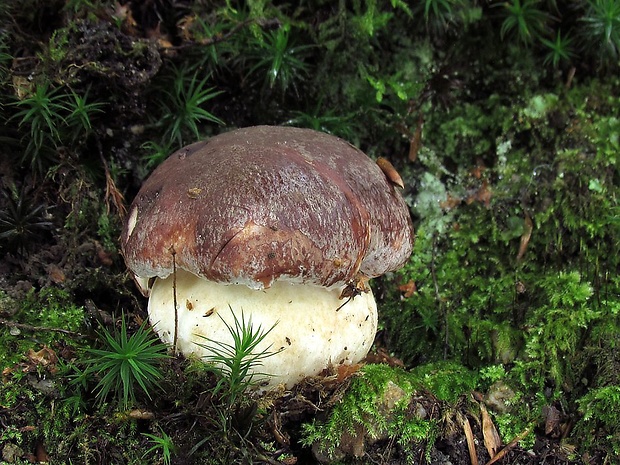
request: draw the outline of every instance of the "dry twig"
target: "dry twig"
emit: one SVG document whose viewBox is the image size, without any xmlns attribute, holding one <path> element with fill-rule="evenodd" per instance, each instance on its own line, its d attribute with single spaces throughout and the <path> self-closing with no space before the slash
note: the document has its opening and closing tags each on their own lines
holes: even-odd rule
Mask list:
<svg viewBox="0 0 620 465">
<path fill-rule="evenodd" d="M 0 324 L 8 327 L 31 332 L 55 332 L 68 335 L 72 337 L 79 338 L 84 338 L 88 336 L 86 336 L 80 333 L 60 328 L 38 326 L 28 325 L 30 324 L 19 323 L 4 319 L 0 319 Z"/>
</svg>

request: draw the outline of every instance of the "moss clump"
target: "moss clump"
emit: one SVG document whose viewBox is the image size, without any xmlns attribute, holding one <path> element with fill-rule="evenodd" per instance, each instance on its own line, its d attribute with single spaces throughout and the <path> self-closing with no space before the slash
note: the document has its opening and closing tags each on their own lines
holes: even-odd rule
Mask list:
<svg viewBox="0 0 620 465">
<path fill-rule="evenodd" d="M 469 393 L 477 387 L 479 380 L 479 374 L 455 362 L 437 362 L 418 366 L 411 371 L 411 378 L 421 385 L 427 390 L 440 400 L 449 403 L 454 403 L 463 395 Z"/>
<path fill-rule="evenodd" d="M 610 456 L 620 456 L 620 387 L 616 385 L 614 386 L 608 386 L 591 390 L 578 400 L 579 410 L 583 417 L 577 426 L 577 430 L 580 436 L 589 439 L 585 447 L 602 446 Z"/>
<path fill-rule="evenodd" d="M 409 372 L 385 365 L 371 364 L 364 366 L 354 378 L 342 399 L 334 407 L 323 421 L 316 420 L 303 425 L 303 444 L 312 445 L 316 457 L 322 461 L 329 462 L 347 457 L 362 457 L 367 448 L 378 442 L 389 438 L 395 440 L 404 455 L 411 458 L 414 449 L 428 456 L 439 431 L 443 414 L 453 408 L 463 394 L 471 391 L 476 385 L 477 375 L 464 367 L 453 362 L 428 366 Z"/>
<path fill-rule="evenodd" d="M 403 419 L 398 422 L 395 418 L 404 414 L 414 388 L 404 371 L 383 365 L 365 365 L 352 381 L 350 386 L 343 398 L 330 413 L 326 422 L 316 421 L 303 425 L 304 435 L 303 442 L 307 445 L 313 445 L 316 454 L 328 461 L 341 458 L 347 455 L 362 456 L 368 442 L 384 437 L 398 424 L 402 426 L 406 423 Z"/>
<path fill-rule="evenodd" d="M 96 415 L 92 416 L 75 410 L 71 404 L 64 400 L 66 385 L 57 377 L 48 373 L 45 378 L 30 374 L 20 377 L 16 372 L 10 380 L 6 380 L 0 386 L 0 401 L 8 413 L 5 419 L 10 421 L 10 426 L 0 434 L 0 445 L 14 449 L 16 463 L 30 463 L 27 457 L 50 455 L 55 463 L 61 464 L 74 462 L 85 463 L 101 460 L 107 463 L 142 463 L 143 446 L 147 442 L 139 435 L 136 421 L 112 422 Z"/>
<path fill-rule="evenodd" d="M 47 72 L 57 81 L 63 84 L 73 85 L 93 79 L 100 79 L 125 89 L 132 89 L 145 84 L 158 73 L 161 63 L 161 58 L 155 46 L 149 42 L 136 39 L 124 34 L 112 24 L 79 19 L 64 28 L 56 30 L 50 39 L 47 50 L 43 55 L 43 65 L 47 68 Z"/>
<path fill-rule="evenodd" d="M 72 296 L 65 291 L 49 287 L 37 292 L 31 291 L 12 318 L 12 322 L 18 324 L 11 326 L 7 325 L 0 328 L 0 364 L 2 368 L 10 367 L 20 362 L 29 350 L 37 351 L 44 347 L 51 347 L 59 343 L 64 344 L 67 337 L 53 330 L 59 329 L 78 332 L 84 323 L 84 309 L 72 303 Z"/>
<path fill-rule="evenodd" d="M 48 287 L 36 292 L 32 291 L 28 296 L 23 305 L 22 310 L 23 322 L 31 325 L 55 328 L 60 328 L 72 331 L 78 331 L 83 324 L 84 320 L 84 309 L 80 306 L 76 306 L 71 295 L 64 290 L 52 287 Z"/>
</svg>

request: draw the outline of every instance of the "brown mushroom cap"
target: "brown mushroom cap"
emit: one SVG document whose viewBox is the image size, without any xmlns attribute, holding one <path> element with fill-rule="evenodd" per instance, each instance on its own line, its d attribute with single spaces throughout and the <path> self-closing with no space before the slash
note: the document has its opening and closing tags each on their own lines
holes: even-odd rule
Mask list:
<svg viewBox="0 0 620 465">
<path fill-rule="evenodd" d="M 288 127 L 259 126 L 235 130 L 183 148 L 164 161 L 145 182 L 133 203 L 122 234 L 121 247 L 127 266 L 138 278 L 165 277 L 171 274 L 175 266 L 212 281 L 245 284 L 253 288 L 267 288 L 277 278 L 328 286 L 347 283 L 360 275 L 371 278 L 400 267 L 412 252 L 413 230 L 408 208 L 399 191 L 368 156 L 342 139 L 312 130 Z"/>
</svg>

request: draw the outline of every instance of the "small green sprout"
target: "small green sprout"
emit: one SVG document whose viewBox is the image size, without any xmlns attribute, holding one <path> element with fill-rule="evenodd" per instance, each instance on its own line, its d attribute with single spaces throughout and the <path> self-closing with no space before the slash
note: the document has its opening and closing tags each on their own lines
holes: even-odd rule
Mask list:
<svg viewBox="0 0 620 465">
<path fill-rule="evenodd" d="M 168 435 L 160 428 L 160 435 L 146 433 L 142 433 L 142 435 L 148 438 L 153 445 L 147 450 L 143 456 L 144 458 L 152 453 L 157 453 L 157 451 L 161 451 L 161 453 L 164 465 L 170 465 L 172 456 L 176 449 L 172 438 Z"/>
<path fill-rule="evenodd" d="M 544 35 L 547 28 L 547 24 L 551 18 L 548 13 L 538 8 L 538 0 L 513 0 L 509 2 L 501 3 L 505 8 L 505 17 L 500 30 L 502 40 L 509 34 L 515 34 L 520 42 L 525 45 L 530 45 L 535 39 Z"/>
<path fill-rule="evenodd" d="M 243 312 L 240 319 L 233 313 L 234 322 L 232 326 L 224 322 L 233 339 L 233 344 L 215 341 L 201 335 L 209 344 L 197 344 L 213 353 L 205 359 L 213 366 L 209 368 L 214 371 L 220 378 L 212 393 L 217 394 L 221 393 L 223 398 L 228 399 L 228 406 L 233 407 L 244 391 L 257 381 L 253 369 L 261 365 L 262 360 L 276 354 L 278 352 L 270 352 L 269 348 L 256 354 L 257 347 L 273 329 L 275 325 L 265 331 L 260 325 L 255 329 L 250 318 L 246 321 Z"/>
<path fill-rule="evenodd" d="M 213 87 L 207 87 L 207 82 L 211 76 L 207 76 L 200 80 L 197 72 L 190 76 L 186 67 L 175 68 L 171 85 L 168 81 L 163 89 L 164 97 L 162 105 L 163 121 L 165 125 L 164 144 L 168 141 L 177 143 L 179 148 L 188 141 L 184 133 L 189 132 L 196 140 L 201 138 L 199 123 L 210 122 L 222 125 L 225 124 L 222 120 L 203 108 L 204 104 L 221 93 Z"/>
<path fill-rule="evenodd" d="M 124 314 L 121 320 L 121 329 L 112 334 L 106 328 L 100 333 L 103 343 L 103 349 L 86 349 L 93 356 L 85 362 L 87 366 L 84 374 L 88 375 L 95 374 L 102 377 L 95 388 L 98 401 L 103 402 L 110 393 L 115 393 L 118 398 L 121 408 L 126 409 L 136 402 L 136 392 L 140 389 L 151 399 L 152 391 L 160 388 L 159 383 L 163 376 L 157 365 L 159 361 L 168 357 L 165 352 L 166 348 L 151 331 L 146 322 L 142 324 L 134 334 L 129 337 Z"/>
<path fill-rule="evenodd" d="M 541 38 L 541 42 L 547 47 L 548 51 L 545 57 L 544 62 L 545 65 L 551 64 L 556 70 L 562 62 L 570 62 L 575 56 L 572 46 L 573 39 L 570 37 L 562 37 L 561 31 L 558 31 L 555 40 L 553 41 Z"/>
</svg>

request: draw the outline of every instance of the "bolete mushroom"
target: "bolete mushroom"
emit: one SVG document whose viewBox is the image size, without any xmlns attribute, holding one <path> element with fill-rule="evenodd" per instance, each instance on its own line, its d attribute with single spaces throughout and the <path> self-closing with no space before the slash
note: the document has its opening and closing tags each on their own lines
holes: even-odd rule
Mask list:
<svg viewBox="0 0 620 465">
<path fill-rule="evenodd" d="M 366 280 L 399 268 L 409 257 L 414 239 L 410 214 L 390 171 L 383 170 L 362 152 L 340 138 L 304 128 L 260 126 L 236 130 L 188 146 L 171 155 L 146 180 L 132 204 L 121 238 L 122 254 L 143 294 L 150 295 L 148 307 L 150 321 L 163 341 L 173 344 L 184 354 L 209 355 L 204 338 L 232 345 L 231 335 L 226 325 L 234 326 L 234 315 L 266 330 L 276 325 L 256 350 L 278 353 L 263 360 L 256 372 L 269 375 L 262 387 L 269 389 L 281 384 L 290 387 L 305 377 L 318 374 L 330 365 L 357 363 L 365 357 L 371 347 L 377 329 L 377 309 L 371 290 L 365 286 Z"/>
</svg>

